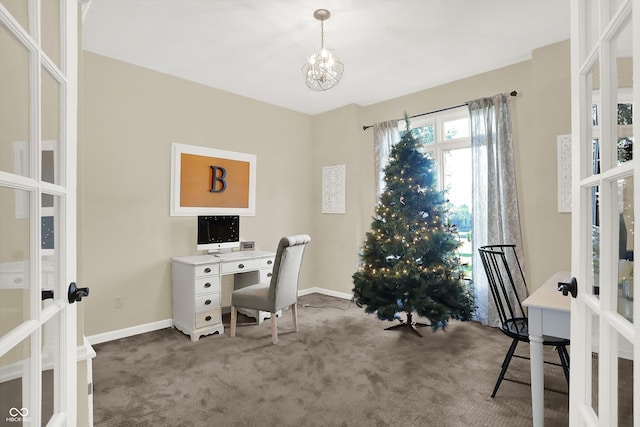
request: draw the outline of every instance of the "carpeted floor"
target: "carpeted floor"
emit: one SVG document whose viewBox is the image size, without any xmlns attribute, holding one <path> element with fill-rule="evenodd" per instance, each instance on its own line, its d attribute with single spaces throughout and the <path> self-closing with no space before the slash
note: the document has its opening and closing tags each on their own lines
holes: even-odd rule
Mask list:
<svg viewBox="0 0 640 427">
<path fill-rule="evenodd" d="M 225 315 L 225 335 L 210 335 L 194 343 L 185 335 L 171 328 L 96 345 L 97 357 L 93 361 L 94 389 L 94 419 L 96 427 L 225 426 L 405 426 L 467 426 L 514 427 L 531 425 L 531 411 L 528 360 L 514 358 L 506 377 L 522 382 L 504 381 L 495 399 L 489 398 L 510 342 L 499 330 L 482 326 L 475 322 L 452 322 L 444 332 L 422 329 L 423 339 L 408 331 L 383 330 L 394 323 L 380 321 L 347 301 L 316 294 L 299 298 L 299 334 L 291 333 L 291 314 L 287 311 L 279 322 L 280 342 L 277 346 L 271 344 L 269 320 L 259 327 L 240 316 L 246 323 L 238 328 L 237 337 L 228 337 L 228 319 Z M 559 366 L 545 366 L 545 426 L 564 426 L 568 424 L 568 388 Z M 546 358 L 555 362 L 557 356 L 550 348 Z M 523 345 L 516 353 L 528 355 L 528 345 Z"/>
</svg>

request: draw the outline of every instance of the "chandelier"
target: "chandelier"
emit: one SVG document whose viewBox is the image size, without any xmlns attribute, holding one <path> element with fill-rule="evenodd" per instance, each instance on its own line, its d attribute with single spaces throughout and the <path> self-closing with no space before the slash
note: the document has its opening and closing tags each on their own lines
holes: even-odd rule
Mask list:
<svg viewBox="0 0 640 427">
<path fill-rule="evenodd" d="M 320 48 L 311 55 L 303 66 L 302 69 L 306 84 L 310 89 L 318 91 L 328 90 L 337 84 L 342 76 L 344 70 L 344 66 L 341 58 L 335 50 L 324 47 L 324 21 L 330 18 L 331 14 L 327 9 L 319 9 L 314 12 L 313 16 L 321 22 L 321 41 Z"/>
</svg>

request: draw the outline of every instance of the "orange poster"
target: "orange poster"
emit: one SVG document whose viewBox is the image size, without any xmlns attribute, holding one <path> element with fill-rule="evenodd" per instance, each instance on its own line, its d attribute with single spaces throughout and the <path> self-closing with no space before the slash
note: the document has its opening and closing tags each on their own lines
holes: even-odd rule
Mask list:
<svg viewBox="0 0 640 427">
<path fill-rule="evenodd" d="M 250 182 L 250 162 L 198 155 L 185 153 L 181 153 L 180 160 L 181 165 L 180 172 L 180 207 L 186 208 L 191 207 L 220 208 L 249 208 Z"/>
</svg>

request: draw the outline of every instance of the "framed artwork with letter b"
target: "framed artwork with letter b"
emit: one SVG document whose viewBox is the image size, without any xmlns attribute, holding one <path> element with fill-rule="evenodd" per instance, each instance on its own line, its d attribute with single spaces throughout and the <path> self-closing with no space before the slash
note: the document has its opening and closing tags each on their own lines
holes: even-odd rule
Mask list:
<svg viewBox="0 0 640 427">
<path fill-rule="evenodd" d="M 171 201 L 170 212 L 171 216 L 218 215 L 236 215 L 251 216 L 255 215 L 255 199 L 256 155 L 221 150 L 198 146 L 194 146 L 172 143 L 171 177 Z"/>
</svg>

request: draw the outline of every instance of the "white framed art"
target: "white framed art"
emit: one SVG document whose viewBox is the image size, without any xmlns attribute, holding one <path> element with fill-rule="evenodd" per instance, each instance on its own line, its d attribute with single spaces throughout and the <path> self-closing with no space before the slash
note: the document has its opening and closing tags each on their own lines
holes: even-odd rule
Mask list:
<svg viewBox="0 0 640 427">
<path fill-rule="evenodd" d="M 171 147 L 171 191 L 170 216 L 228 215 L 255 216 L 256 171 L 256 155 L 227 151 L 204 147 L 173 143 Z"/>
<path fill-rule="evenodd" d="M 346 213 L 346 165 L 336 165 L 323 167 L 322 174 L 322 213 L 333 214 L 342 214 Z"/>
</svg>

